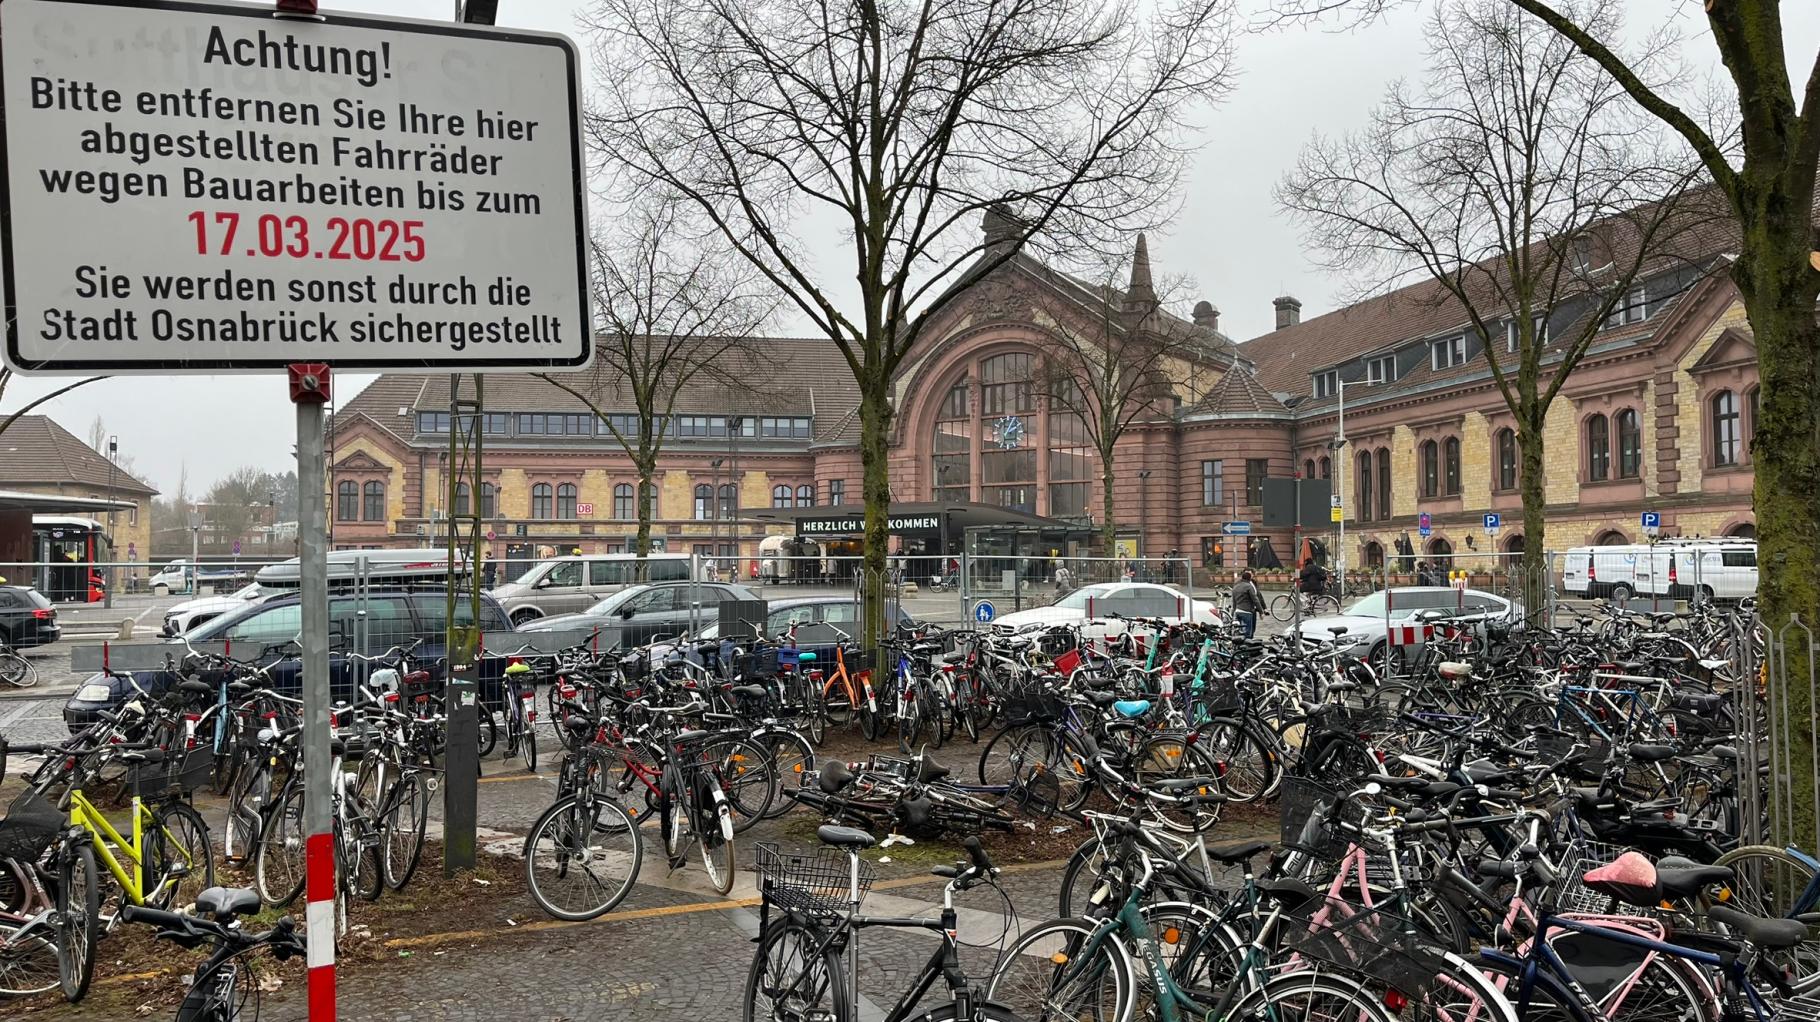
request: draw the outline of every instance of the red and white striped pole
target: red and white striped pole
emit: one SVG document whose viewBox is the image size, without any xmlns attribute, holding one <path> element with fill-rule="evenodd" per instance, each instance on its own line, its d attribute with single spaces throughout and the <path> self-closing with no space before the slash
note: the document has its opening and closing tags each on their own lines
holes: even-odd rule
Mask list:
<svg viewBox="0 0 1820 1022">
<path fill-rule="evenodd" d="M 309 834 L 305 849 L 308 1019 L 312 1022 L 333 1022 L 336 1016 L 335 942 L 336 936 L 336 884 L 335 853 L 332 833 Z"/>
</svg>

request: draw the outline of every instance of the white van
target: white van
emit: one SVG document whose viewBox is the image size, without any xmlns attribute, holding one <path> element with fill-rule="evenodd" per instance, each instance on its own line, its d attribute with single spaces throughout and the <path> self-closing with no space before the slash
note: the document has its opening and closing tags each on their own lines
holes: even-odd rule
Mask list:
<svg viewBox="0 0 1820 1022">
<path fill-rule="evenodd" d="M 607 554 L 552 558 L 539 562 L 512 581 L 489 591 L 502 604 L 514 626 L 548 616 L 580 613 L 610 594 L 638 583 L 638 557 L 632 554 Z M 690 581 L 691 554 L 653 552 L 647 557 L 646 582 Z"/>
<path fill-rule="evenodd" d="M 1713 600 L 1732 601 L 1756 596 L 1759 578 L 1756 544 L 1751 540 L 1678 540 L 1657 544 L 1649 554 L 1650 569 L 1641 577 L 1638 592 L 1684 600 L 1700 595 Z"/>
<path fill-rule="evenodd" d="M 1600 599 L 1608 597 L 1622 601 L 1639 592 L 1648 592 L 1647 587 L 1639 579 L 1639 571 L 1646 579 L 1650 570 L 1649 547 L 1643 544 L 1623 544 L 1604 546 L 1582 546 L 1569 549 L 1565 556 L 1562 583 L 1563 591 L 1573 597 L 1585 599 Z"/>
</svg>

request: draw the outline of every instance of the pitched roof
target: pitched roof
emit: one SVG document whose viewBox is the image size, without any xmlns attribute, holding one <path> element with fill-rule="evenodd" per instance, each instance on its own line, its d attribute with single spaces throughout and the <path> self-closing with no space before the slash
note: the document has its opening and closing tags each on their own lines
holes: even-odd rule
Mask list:
<svg viewBox="0 0 1820 1022">
<path fill-rule="evenodd" d="M 1235 368 L 1223 375 L 1202 400 L 1184 411 L 1186 416 L 1209 415 L 1272 417 L 1288 415 L 1288 409 L 1249 372 L 1242 368 Z"/>
<path fill-rule="evenodd" d="M 48 416 L 40 415 L 22 415 L 0 437 L 0 484 L 32 485 L 65 484 L 85 486 L 100 492 L 108 491 L 152 495 L 159 491 L 120 468 Z"/>
</svg>

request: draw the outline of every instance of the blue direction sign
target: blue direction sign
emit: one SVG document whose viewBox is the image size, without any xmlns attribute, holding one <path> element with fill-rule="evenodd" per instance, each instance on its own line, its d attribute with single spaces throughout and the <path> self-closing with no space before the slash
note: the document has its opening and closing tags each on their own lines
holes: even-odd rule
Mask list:
<svg viewBox="0 0 1820 1022">
<path fill-rule="evenodd" d="M 1495 513 L 1486 513 L 1483 517 L 1483 527 L 1486 532 L 1496 532 L 1501 526 L 1501 518 L 1499 514 Z"/>
<path fill-rule="evenodd" d="M 1432 521 L 1430 513 L 1426 512 L 1420 512 L 1418 519 L 1418 529 L 1419 535 L 1425 538 L 1431 536 L 1432 532 Z"/>
<path fill-rule="evenodd" d="M 1660 516 L 1658 512 L 1645 511 L 1641 513 L 1641 526 L 1645 529 L 1658 529 L 1660 526 Z"/>
<path fill-rule="evenodd" d="M 1224 535 L 1233 536 L 1249 535 L 1251 531 L 1251 523 L 1247 521 L 1229 521 L 1222 524 L 1221 530 Z"/>
<path fill-rule="evenodd" d="M 995 616 L 995 607 L 990 601 L 980 600 L 975 605 L 973 615 L 975 621 L 982 624 L 991 622 Z"/>
</svg>

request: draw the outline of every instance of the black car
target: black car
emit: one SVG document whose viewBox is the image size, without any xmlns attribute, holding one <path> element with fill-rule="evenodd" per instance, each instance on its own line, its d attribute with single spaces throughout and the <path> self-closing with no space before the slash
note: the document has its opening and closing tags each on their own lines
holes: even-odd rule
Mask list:
<svg viewBox="0 0 1820 1022">
<path fill-rule="evenodd" d="M 592 628 L 599 630 L 601 646 L 635 646 L 680 635 L 719 622 L 719 604 L 730 600 L 757 601 L 763 598 L 745 585 L 711 582 L 658 582 L 630 586 L 599 601 L 583 613 L 540 618 L 523 626 L 521 632 Z"/>
<path fill-rule="evenodd" d="M 446 655 L 446 593 L 420 589 L 409 591 L 378 591 L 359 597 L 351 594 L 330 596 L 330 681 L 333 700 L 352 700 L 363 664 L 346 656 L 350 651 L 372 656 L 422 638 L 414 656 L 437 677 L 441 676 Z M 293 593 L 220 616 L 192 630 L 187 639 L 197 643 L 227 640 L 231 656 L 239 658 L 293 642 L 301 632 L 301 602 Z M 126 678 L 97 673 L 89 678 L 64 705 L 64 719 L 73 732 L 95 721 L 98 711 L 114 709 L 134 692 Z M 301 690 L 300 660 L 279 657 L 274 653 L 273 687 L 282 694 L 297 696 Z M 497 704 L 505 661 L 490 658 L 481 660 L 479 681 L 483 700 Z M 481 628 L 490 631 L 511 631 L 504 610 L 490 597 L 482 595 Z M 179 678 L 169 671 L 135 672 L 136 683 L 154 696 L 175 685 Z M 467 623 L 466 601 L 458 601 L 457 623 Z"/>
<path fill-rule="evenodd" d="M 22 586 L 0 586 L 0 643 L 19 649 L 40 646 L 57 641 L 61 635 L 61 628 L 57 621 L 56 612 L 50 600 L 36 589 Z"/>
</svg>

